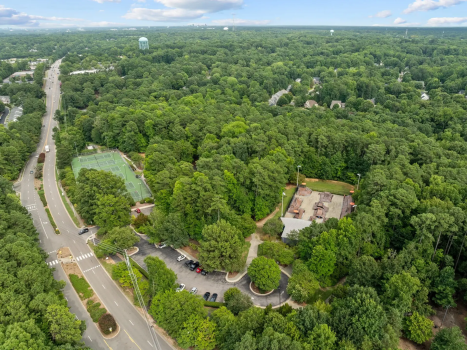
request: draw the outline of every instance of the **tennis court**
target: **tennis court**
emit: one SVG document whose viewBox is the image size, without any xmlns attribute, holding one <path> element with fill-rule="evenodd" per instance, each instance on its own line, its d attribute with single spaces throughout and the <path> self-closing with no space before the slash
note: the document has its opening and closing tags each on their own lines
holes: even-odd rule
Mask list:
<svg viewBox="0 0 467 350">
<path fill-rule="evenodd" d="M 105 153 L 101 153 L 77 157 L 72 160 L 72 168 L 76 179 L 82 167 L 83 168 L 108 171 L 120 177 L 124 180 L 128 191 L 135 201 L 139 201 L 144 198 L 151 197 L 151 193 L 142 179 L 136 178 L 135 174 L 127 162 L 122 158 L 118 152 L 107 152 Z"/>
</svg>

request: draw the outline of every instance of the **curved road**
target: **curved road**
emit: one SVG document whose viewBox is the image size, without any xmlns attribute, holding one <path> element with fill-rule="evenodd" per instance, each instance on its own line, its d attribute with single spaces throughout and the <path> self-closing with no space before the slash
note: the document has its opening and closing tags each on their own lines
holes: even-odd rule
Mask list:
<svg viewBox="0 0 467 350">
<path fill-rule="evenodd" d="M 55 168 L 55 149 L 52 137 L 52 130 L 58 123 L 52 118 L 58 106 L 60 95 L 60 89 L 58 79 L 58 70 L 61 60 L 54 63 L 48 72 L 45 88 L 47 96 L 47 113 L 43 120 L 44 125 L 37 150 L 31 157 L 25 167 L 24 174 L 21 179 L 15 186 L 16 191 L 21 193 L 21 203 L 28 209 L 39 232 L 41 246 L 49 256 L 46 261 L 54 271 L 54 277 L 58 280 L 63 280 L 67 282 L 64 292 L 72 312 L 76 314 L 78 318 L 86 321 L 87 329 L 82 337 L 86 344 L 93 349 L 134 350 L 158 349 L 169 350 L 174 349 L 161 336 L 157 335 L 160 348 L 153 341 L 145 320 L 123 294 L 103 269 L 98 261 L 91 253 L 86 240 L 93 230 L 86 234 L 79 236 L 77 228 L 69 216 L 64 206 L 56 183 Z M 121 329 L 119 334 L 114 338 L 108 341 L 103 338 L 68 281 L 66 276 L 56 259 L 56 253 L 59 248 L 68 246 L 91 286 L 106 308 L 115 318 Z M 48 205 L 55 222 L 62 234 L 56 235 L 38 195 L 34 188 L 34 174 L 29 174 L 36 166 L 38 154 L 44 151 L 45 145 L 49 145 L 50 151 L 46 156 L 43 172 L 44 188 Z"/>
</svg>

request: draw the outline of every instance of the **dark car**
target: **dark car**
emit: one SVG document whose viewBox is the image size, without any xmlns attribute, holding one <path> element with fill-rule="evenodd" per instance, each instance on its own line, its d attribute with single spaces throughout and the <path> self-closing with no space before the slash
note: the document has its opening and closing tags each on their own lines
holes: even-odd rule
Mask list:
<svg viewBox="0 0 467 350">
<path fill-rule="evenodd" d="M 190 265 L 190 270 L 193 271 L 198 268 L 199 264 L 200 266 L 199 262 L 195 262 Z"/>
<path fill-rule="evenodd" d="M 205 270 L 202 270 L 201 273 L 201 275 L 205 276 L 209 273 Z"/>
<path fill-rule="evenodd" d="M 194 262 L 193 260 L 188 260 L 190 261 L 186 261 L 185 264 L 186 267 L 190 267 Z"/>
<path fill-rule="evenodd" d="M 82 228 L 79 232 L 78 234 L 81 235 L 87 232 L 89 232 L 89 229 L 87 228 Z"/>
<path fill-rule="evenodd" d="M 216 293 L 215 292 L 209 300 L 211 302 L 215 302 L 217 298 L 218 294 Z"/>
<path fill-rule="evenodd" d="M 206 292 L 203 297 L 203 298 L 206 302 L 208 300 L 210 296 L 210 292 Z"/>
</svg>

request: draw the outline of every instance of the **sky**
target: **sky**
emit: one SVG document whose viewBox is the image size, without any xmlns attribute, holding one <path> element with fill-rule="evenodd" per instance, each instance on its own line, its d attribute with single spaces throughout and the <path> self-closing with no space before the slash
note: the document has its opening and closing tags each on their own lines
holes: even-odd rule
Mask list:
<svg viewBox="0 0 467 350">
<path fill-rule="evenodd" d="M 284 25 L 293 25 L 366 26 L 427 27 L 442 27 L 467 26 L 467 0 L 328 0 L 154 0 L 0 0 L 0 27 L 21 28 L 29 27 L 48 28 L 143 26 L 181 26 L 193 24 L 232 26 L 234 13 L 236 25 L 260 26 L 269 25 L 279 26 Z"/>
</svg>

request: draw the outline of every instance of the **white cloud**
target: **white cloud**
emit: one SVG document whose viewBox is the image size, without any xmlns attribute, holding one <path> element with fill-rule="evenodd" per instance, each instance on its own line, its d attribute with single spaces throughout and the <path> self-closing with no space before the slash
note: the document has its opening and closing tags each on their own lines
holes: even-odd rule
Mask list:
<svg viewBox="0 0 467 350">
<path fill-rule="evenodd" d="M 191 10 L 201 10 L 207 13 L 212 13 L 231 9 L 240 8 L 243 4 L 243 0 L 155 0 L 155 2 L 160 3 L 167 7 L 172 8 Z"/>
<path fill-rule="evenodd" d="M 428 20 L 427 25 L 432 26 L 446 25 L 453 24 L 461 24 L 467 22 L 467 17 L 440 17 L 436 18 L 432 18 Z"/>
<path fill-rule="evenodd" d="M 122 1 L 120 0 L 91 0 L 93 1 L 101 4 L 106 2 L 115 3 L 119 3 Z"/>
<path fill-rule="evenodd" d="M 394 20 L 394 24 L 397 24 L 395 25 L 406 23 L 407 21 L 399 17 Z"/>
<path fill-rule="evenodd" d="M 41 21 L 82 21 L 82 19 L 70 18 L 54 17 L 49 17 L 41 16 L 29 15 L 25 13 L 21 13 L 11 8 L 7 8 L 0 4 L 0 25 L 7 25 L 30 26 L 39 26 Z"/>
<path fill-rule="evenodd" d="M 463 2 L 466 2 L 467 0 L 441 0 L 437 1 L 433 0 L 416 0 L 412 3 L 402 12 L 407 14 L 410 13 L 420 11 L 426 11 L 435 10 L 441 8 L 446 8 L 457 5 Z"/>
<path fill-rule="evenodd" d="M 194 11 L 182 9 L 171 9 L 165 10 L 159 9 L 133 8 L 128 11 L 122 18 L 141 20 L 161 22 L 182 22 L 187 20 L 191 20 L 201 18 L 205 12 L 200 10 Z"/>
<path fill-rule="evenodd" d="M 269 20 L 248 20 L 237 18 L 235 20 L 235 26 L 239 25 L 240 26 L 250 26 L 263 25 L 267 25 L 271 23 L 271 21 Z M 233 25 L 233 23 L 232 19 L 221 19 L 217 20 L 213 20 L 211 23 L 216 25 L 225 26 Z"/>
<path fill-rule="evenodd" d="M 369 18 L 386 18 L 392 15 L 391 11 L 387 10 L 384 10 L 379 12 L 374 15 L 370 15 Z"/>
<path fill-rule="evenodd" d="M 205 14 L 218 12 L 230 9 L 240 8 L 243 4 L 243 0 L 156 0 L 154 1 L 168 7 L 164 9 L 132 8 L 122 17 L 124 18 L 160 22 L 184 22 L 203 18 Z"/>
<path fill-rule="evenodd" d="M 145 1 L 147 0 L 136 0 L 136 2 L 143 3 L 147 2 Z"/>
</svg>

